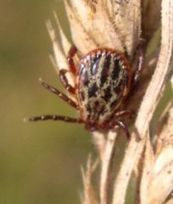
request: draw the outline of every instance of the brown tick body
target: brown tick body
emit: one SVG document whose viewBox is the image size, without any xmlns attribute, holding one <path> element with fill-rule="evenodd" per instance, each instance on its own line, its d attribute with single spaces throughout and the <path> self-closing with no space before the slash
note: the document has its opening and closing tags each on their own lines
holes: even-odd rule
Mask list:
<svg viewBox="0 0 173 204">
<path fill-rule="evenodd" d="M 129 93 L 134 82 L 137 80 L 142 67 L 143 58 L 142 55 L 139 58 L 139 65 L 134 73 L 127 59 L 124 54 L 118 51 L 112 49 L 104 48 L 97 49 L 90 52 L 80 59 L 79 65 L 76 68 L 73 58 L 77 51 L 76 47 L 72 47 L 69 52 L 68 58 L 67 58 L 69 65 L 69 71 L 74 75 L 75 82 L 74 88 L 69 84 L 66 76 L 67 70 L 60 70 L 59 76 L 61 81 L 65 88 L 76 100 L 74 101 L 69 97 L 62 93 L 57 89 L 53 87 L 42 81 L 41 80 L 41 84 L 47 89 L 53 93 L 57 95 L 63 100 L 78 110 L 80 115 L 79 118 L 73 118 L 64 116 L 56 115 L 45 115 L 29 118 L 30 121 L 49 120 L 60 120 L 68 122 L 84 123 L 86 128 L 93 132 L 93 130 L 106 131 L 119 127 L 124 129 L 128 138 L 129 136 L 128 129 L 124 123 L 119 119 L 122 117 L 129 114 L 130 111 L 123 110 L 119 107 L 123 104 Z"/>
<path fill-rule="evenodd" d="M 86 122 L 87 127 L 91 128 L 100 129 L 109 129 L 110 122 L 121 104 L 123 100 L 127 95 L 130 85 L 131 78 L 129 64 L 125 57 L 120 53 L 114 50 L 108 49 L 98 49 L 90 52 L 80 60 L 79 67 L 79 72 L 76 84 L 77 84 L 77 95 L 79 103 L 80 108 L 80 112 L 82 120 Z"/>
</svg>

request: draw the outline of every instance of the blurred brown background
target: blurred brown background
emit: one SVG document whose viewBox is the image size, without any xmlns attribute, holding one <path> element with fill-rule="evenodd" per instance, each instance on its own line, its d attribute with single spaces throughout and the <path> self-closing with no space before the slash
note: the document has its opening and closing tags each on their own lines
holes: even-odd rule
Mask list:
<svg viewBox="0 0 173 204">
<path fill-rule="evenodd" d="M 42 88 L 38 82 L 38 78 L 41 77 L 52 85 L 57 86 L 59 85 L 56 74 L 51 64 L 48 56 L 51 52 L 51 43 L 45 25 L 45 20 L 53 18 L 52 11 L 56 10 L 61 21 L 65 27 L 66 32 L 68 33 L 68 26 L 64 11 L 63 0 L 15 0 L 1 0 L 0 3 L 0 203 L 5 204 L 35 204 L 59 203 L 68 204 L 79 203 L 79 194 L 82 184 L 80 173 L 80 165 L 84 164 L 89 152 L 94 149 L 91 144 L 91 136 L 86 132 L 82 126 L 57 122 L 23 123 L 23 118 L 26 116 L 39 115 L 43 113 L 56 113 L 74 116 L 76 115 L 75 111 L 56 97 Z"/>
</svg>

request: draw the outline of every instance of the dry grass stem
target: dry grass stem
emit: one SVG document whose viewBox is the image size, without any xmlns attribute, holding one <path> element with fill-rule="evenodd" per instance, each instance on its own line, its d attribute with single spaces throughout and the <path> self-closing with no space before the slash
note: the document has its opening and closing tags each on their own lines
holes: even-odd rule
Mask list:
<svg viewBox="0 0 173 204">
<path fill-rule="evenodd" d="M 87 163 L 86 169 L 86 173 L 85 171 L 82 167 L 81 169 L 83 182 L 84 187 L 84 191 L 82 201 L 83 204 L 98 204 L 98 202 L 96 198 L 96 195 L 94 189 L 92 185 L 92 177 L 95 170 L 98 164 L 98 160 L 97 160 L 93 163 L 91 159 L 91 156 L 89 156 Z"/>
<path fill-rule="evenodd" d="M 110 131 L 107 136 L 106 144 L 105 147 L 102 160 L 101 161 L 101 167 L 100 184 L 100 204 L 103 204 L 108 203 L 109 199 L 110 191 L 110 180 L 109 176 L 110 166 L 112 162 L 113 157 L 112 159 L 115 143 L 116 137 L 117 135 L 113 132 Z"/>
</svg>

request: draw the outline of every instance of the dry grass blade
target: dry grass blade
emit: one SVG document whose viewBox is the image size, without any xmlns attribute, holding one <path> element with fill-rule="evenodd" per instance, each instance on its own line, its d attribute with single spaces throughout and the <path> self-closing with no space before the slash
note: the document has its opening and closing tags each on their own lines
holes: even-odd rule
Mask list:
<svg viewBox="0 0 173 204">
<path fill-rule="evenodd" d="M 147 204 L 148 202 L 148 190 L 150 183 L 150 182 L 152 175 L 152 168 L 154 165 L 154 161 L 155 159 L 152 145 L 151 144 L 150 139 L 148 136 L 145 149 L 144 154 L 143 160 L 142 162 L 141 169 L 139 170 L 143 171 L 139 173 L 141 173 L 141 177 L 139 189 L 139 196 L 138 194 L 139 202 L 141 204 Z"/>
<path fill-rule="evenodd" d="M 160 154 L 155 162 L 155 166 L 154 164 L 152 171 L 153 170 L 151 179 L 149 184 L 148 193 L 148 204 L 163 204 L 169 194 L 172 192 L 173 188 L 173 157 L 172 159 L 173 151 L 173 147 L 168 147 L 170 148 L 167 148 Z M 166 162 L 165 160 L 166 158 Z"/>
<path fill-rule="evenodd" d="M 115 184 L 113 204 L 123 204 L 124 202 L 126 192 L 128 184 L 132 171 L 142 152 L 144 147 L 147 134 L 152 117 L 160 98 L 161 98 L 161 93 L 163 92 L 166 80 L 171 67 L 170 66 L 171 59 L 172 55 L 173 38 L 172 34 L 173 34 L 172 22 L 173 24 L 172 15 L 173 8 L 172 7 L 173 2 L 170 0 L 162 0 L 162 21 L 161 48 L 156 68 L 150 83 L 147 89 L 138 113 L 135 125 L 138 135 L 134 133 L 128 147 L 118 176 Z M 139 135 L 141 139 L 139 142 L 135 139 Z"/>
<path fill-rule="evenodd" d="M 63 69 L 67 69 L 68 71 L 68 65 L 66 57 L 70 47 L 71 47 L 71 45 L 64 33 L 62 29 L 57 16 L 55 12 L 54 11 L 54 16 L 58 29 L 58 35 L 53 26 L 53 25 L 49 19 L 46 23 L 46 24 L 49 35 L 52 42 L 53 52 L 53 57 L 51 54 L 50 58 L 57 74 L 59 74 L 59 70 Z M 66 75 L 70 84 L 73 86 L 74 84 L 74 79 L 70 73 L 68 72 Z M 76 99 L 74 98 L 73 98 L 74 100 Z"/>
<path fill-rule="evenodd" d="M 165 201 L 169 196 L 172 192 L 173 188 L 173 170 L 172 172 L 173 166 L 173 134 L 172 136 L 173 130 L 173 125 L 172 127 L 173 121 L 173 111 L 172 102 L 170 106 L 169 104 L 169 108 L 167 114 L 167 120 L 166 120 L 161 132 L 158 136 L 157 147 L 156 145 L 155 161 L 151 167 L 150 166 L 150 171 L 152 172 L 151 176 L 149 178 L 148 185 L 148 189 L 144 192 L 148 194 L 147 195 L 148 202 L 146 202 L 150 204 L 154 203 L 161 204 L 165 202 Z"/>
<path fill-rule="evenodd" d="M 94 133 L 93 131 L 92 137 L 93 135 L 92 139 L 93 137 L 93 142 L 95 145 L 97 149 L 99 154 L 99 158 L 100 158 L 102 162 L 103 159 L 105 150 L 106 142 L 106 136 L 103 134 L 97 131 L 95 131 Z"/>
<path fill-rule="evenodd" d="M 71 47 L 71 44 L 67 38 L 61 26 L 57 15 L 55 11 L 54 10 L 53 14 L 56 21 L 57 27 L 60 34 L 60 36 L 62 47 L 63 50 L 65 55 L 67 56 L 68 52 Z"/>
<path fill-rule="evenodd" d="M 53 49 L 54 53 L 54 59 L 55 57 L 54 62 L 55 62 L 57 66 L 56 65 L 57 70 L 55 71 L 59 72 L 58 68 L 64 68 L 68 67 L 67 61 L 61 45 L 57 38 L 57 36 L 52 24 L 51 21 L 48 20 L 46 24 L 49 35 L 52 42 Z"/>
<path fill-rule="evenodd" d="M 164 114 L 160 123 L 161 123 L 162 127 L 161 132 L 160 131 L 158 135 L 157 133 L 156 153 L 157 154 L 159 154 L 162 150 L 164 148 L 170 145 L 173 145 L 173 125 L 172 127 L 173 121 L 173 103 L 171 103 L 173 102 L 169 103 Z"/>
<path fill-rule="evenodd" d="M 141 140 L 140 142 L 136 140 L 136 136 L 133 135 L 126 150 L 125 155 L 123 161 L 121 165 L 121 168 L 117 178 L 115 182 L 114 190 L 113 195 L 113 204 L 121 204 L 125 203 L 125 198 L 129 181 L 131 176 L 132 170 L 134 169 L 136 162 L 140 157 L 143 151 L 143 148 L 145 144 L 145 139 Z"/>
<path fill-rule="evenodd" d="M 93 163 L 92 164 L 91 156 L 89 156 L 87 163 L 86 169 L 86 173 L 83 168 L 81 168 L 82 176 L 83 180 L 84 190 L 82 201 L 83 204 L 98 204 L 98 202 L 96 198 L 96 193 L 95 195 L 94 189 L 92 185 L 92 176 L 95 170 L 98 165 L 98 160 Z"/>
<path fill-rule="evenodd" d="M 133 0 L 127 1 L 121 0 L 123 1 L 111 1 L 113 2 L 112 5 L 113 15 L 112 17 L 117 34 L 118 32 L 119 37 L 124 43 L 127 49 L 128 53 L 132 56 L 139 41 L 141 36 L 141 2 L 137 0 Z"/>
<path fill-rule="evenodd" d="M 110 180 L 109 176 L 111 163 L 112 163 L 112 159 L 115 143 L 116 137 L 117 135 L 113 132 L 110 131 L 107 137 L 106 143 L 103 156 L 101 163 L 101 171 L 100 188 L 100 202 L 101 204 L 105 204 L 109 202 L 110 190 L 109 185 L 110 187 Z"/>
<path fill-rule="evenodd" d="M 83 53 L 87 53 L 88 51 L 93 49 L 97 47 L 97 45 L 95 41 L 91 38 L 89 34 L 85 29 L 80 20 L 78 16 L 76 16 L 76 13 L 72 8 L 67 1 L 65 1 L 65 5 L 66 7 L 67 13 L 71 28 L 72 38 L 75 39 L 74 41 L 77 48 Z M 80 1 L 79 2 L 80 4 Z"/>
</svg>

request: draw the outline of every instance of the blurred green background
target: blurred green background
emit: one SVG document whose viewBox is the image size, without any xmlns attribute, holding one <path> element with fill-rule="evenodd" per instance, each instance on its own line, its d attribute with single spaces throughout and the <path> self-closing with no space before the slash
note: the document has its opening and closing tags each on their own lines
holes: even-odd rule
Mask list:
<svg viewBox="0 0 173 204">
<path fill-rule="evenodd" d="M 28 116 L 39 115 L 43 113 L 56 113 L 74 116 L 76 115 L 75 111 L 70 108 L 56 97 L 45 90 L 38 84 L 38 78 L 41 77 L 54 86 L 58 85 L 57 76 L 48 57 L 51 52 L 51 43 L 45 25 L 45 21 L 53 16 L 51 11 L 56 10 L 61 21 L 68 32 L 68 24 L 64 13 L 63 0 L 56 1 L 54 0 L 5 0 L 0 2 L 0 203 L 3 204 L 42 204 L 67 203 L 74 204 L 79 203 L 79 192 L 82 186 L 80 174 L 80 165 L 84 165 L 89 152 L 94 149 L 92 145 L 90 135 L 86 132 L 82 126 L 57 122 L 23 123 L 23 117 Z"/>
</svg>

